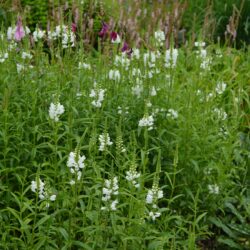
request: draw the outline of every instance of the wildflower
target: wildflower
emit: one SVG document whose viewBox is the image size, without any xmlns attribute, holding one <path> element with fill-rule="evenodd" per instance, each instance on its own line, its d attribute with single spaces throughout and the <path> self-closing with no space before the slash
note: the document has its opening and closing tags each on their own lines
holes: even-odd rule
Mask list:
<svg viewBox="0 0 250 250">
<path fill-rule="evenodd" d="M 204 47 L 206 45 L 205 42 L 199 41 L 197 41 L 193 44 L 197 47 Z"/>
<path fill-rule="evenodd" d="M 16 64 L 17 70 L 18 74 L 19 73 L 25 69 L 25 67 L 24 66 L 20 64 Z"/>
<path fill-rule="evenodd" d="M 141 187 L 140 186 L 140 184 L 139 184 L 137 179 L 139 178 L 141 174 L 136 170 L 137 166 L 134 158 L 131 163 L 129 171 L 126 172 L 126 177 L 125 177 L 128 181 L 132 183 L 132 185 L 136 187 L 137 188 Z"/>
<path fill-rule="evenodd" d="M 159 30 L 155 32 L 154 35 L 154 36 L 156 40 L 157 45 L 159 46 L 163 46 L 163 42 L 165 41 L 165 33 L 163 31 Z"/>
<path fill-rule="evenodd" d="M 0 52 L 0 63 L 3 63 L 8 57 L 8 53 L 1 54 Z"/>
<path fill-rule="evenodd" d="M 81 170 L 85 168 L 85 164 L 84 162 L 86 158 L 83 154 L 82 157 L 77 150 L 74 152 L 70 152 L 67 163 L 67 167 L 69 167 L 71 173 L 76 175 L 78 182 L 81 178 L 81 174 L 82 176 Z M 75 184 L 75 181 L 73 180 L 72 179 L 70 183 L 71 185 Z"/>
<path fill-rule="evenodd" d="M 156 96 L 157 94 L 156 88 L 154 86 L 151 88 L 150 95 L 152 96 Z"/>
<path fill-rule="evenodd" d="M 176 49 L 168 49 L 167 51 L 166 49 L 165 58 L 165 67 L 168 68 L 174 68 L 176 66 L 178 54 L 178 50 Z"/>
<path fill-rule="evenodd" d="M 101 31 L 99 32 L 99 36 L 102 38 L 106 37 L 105 36 L 108 32 L 109 27 L 108 24 L 107 24 L 103 22 Z"/>
<path fill-rule="evenodd" d="M 137 48 L 133 48 L 132 51 L 132 58 L 136 58 L 138 61 L 140 58 L 140 50 Z"/>
<path fill-rule="evenodd" d="M 105 210 L 109 209 L 113 211 L 117 210 L 116 205 L 118 204 L 118 200 L 114 197 L 119 194 L 118 188 L 119 189 L 118 183 L 118 179 L 117 177 L 113 177 L 113 179 L 106 179 L 104 182 L 104 186 L 102 190 L 102 201 L 106 203 L 106 206 L 101 208 L 101 210 Z"/>
<path fill-rule="evenodd" d="M 99 136 L 99 143 L 100 141 L 99 151 L 103 151 L 105 150 L 107 146 L 111 146 L 113 143 L 110 139 L 109 135 L 106 131 L 106 133 L 104 133 L 100 135 Z"/>
<path fill-rule="evenodd" d="M 50 104 L 49 113 L 49 115 L 50 119 L 54 120 L 56 122 L 60 121 L 59 120 L 59 116 L 64 113 L 65 110 L 63 104 L 62 106 L 59 102 L 55 104 L 53 103 Z"/>
<path fill-rule="evenodd" d="M 46 200 L 55 201 L 56 199 L 56 195 L 54 194 L 51 195 L 51 194 L 50 190 L 46 187 L 45 182 L 43 182 L 40 178 L 35 181 L 32 181 L 31 184 L 31 188 L 32 192 L 38 193 L 39 199 L 42 200 Z M 47 207 L 50 205 L 46 205 Z"/>
<path fill-rule="evenodd" d="M 22 52 L 22 56 L 21 54 L 22 59 L 27 59 L 25 58 L 32 59 L 32 55 L 31 54 L 26 52 Z"/>
<path fill-rule="evenodd" d="M 210 194 L 219 194 L 219 186 L 216 184 L 209 184 L 208 186 L 208 190 Z"/>
<path fill-rule="evenodd" d="M 113 81 L 119 82 L 121 78 L 121 76 L 119 70 L 115 70 L 117 69 L 113 70 L 111 69 L 109 72 L 109 79 L 111 80 L 115 80 Z"/>
<path fill-rule="evenodd" d="M 173 119 L 177 119 L 178 117 L 178 112 L 173 109 L 168 109 L 168 111 L 167 116 L 173 118 Z"/>
<path fill-rule="evenodd" d="M 114 32 L 111 32 L 110 36 L 111 40 L 111 42 L 117 44 L 121 42 L 120 35 L 119 37 L 118 33 Z"/>
<path fill-rule="evenodd" d="M 149 218 L 153 220 L 153 222 L 156 218 L 160 217 L 161 214 L 158 208 L 157 203 L 159 199 L 163 198 L 163 191 L 159 189 L 158 184 L 155 179 L 153 184 L 152 189 L 149 189 L 146 198 L 146 203 L 150 205 L 151 207 L 151 211 L 149 213 Z"/>
<path fill-rule="evenodd" d="M 143 86 L 139 80 L 138 80 L 136 85 L 133 87 L 132 88 L 132 93 L 138 97 L 139 98 L 140 97 L 142 92 L 143 92 Z M 139 79 L 138 77 L 137 79 Z"/>
<path fill-rule="evenodd" d="M 78 67 L 78 69 L 86 69 L 91 70 L 91 68 L 90 64 L 85 63 L 83 62 L 79 62 Z"/>
<path fill-rule="evenodd" d="M 154 123 L 154 119 L 152 115 L 148 116 L 150 115 L 144 115 L 144 116 L 139 122 L 139 127 L 148 127 L 148 130 L 152 130 L 153 128 Z"/>
<path fill-rule="evenodd" d="M 154 222 L 156 218 L 160 217 L 161 213 L 159 212 L 154 212 L 150 211 L 149 214 L 149 216 Z"/>
<path fill-rule="evenodd" d="M 94 89 L 92 89 L 90 94 L 89 96 L 93 98 L 94 98 L 96 99 L 92 101 L 91 104 L 96 107 L 99 108 L 102 106 L 102 103 L 104 99 L 105 90 L 104 89 L 100 89 L 96 88 Z"/>
<path fill-rule="evenodd" d="M 77 25 L 74 23 L 72 23 L 71 26 L 71 30 L 74 34 L 75 33 L 77 29 Z"/>
<path fill-rule="evenodd" d="M 40 29 L 36 29 L 33 33 L 33 38 L 35 42 L 37 42 L 44 37 L 45 33 L 46 32 Z"/>
<path fill-rule="evenodd" d="M 21 18 L 19 16 L 15 32 L 14 37 L 16 41 L 21 41 L 21 39 L 25 36 L 25 32 L 23 27 L 22 24 Z"/>
<path fill-rule="evenodd" d="M 214 112 L 217 116 L 219 119 L 223 120 L 223 121 L 227 119 L 227 113 L 222 109 L 215 108 L 214 111 Z"/>
<path fill-rule="evenodd" d="M 216 86 L 216 89 L 215 90 L 218 95 L 221 95 L 225 90 L 227 86 L 227 84 L 223 82 L 218 82 Z"/>
<path fill-rule="evenodd" d="M 132 71 L 132 76 L 141 76 L 141 72 L 139 68 L 133 68 Z"/>
</svg>

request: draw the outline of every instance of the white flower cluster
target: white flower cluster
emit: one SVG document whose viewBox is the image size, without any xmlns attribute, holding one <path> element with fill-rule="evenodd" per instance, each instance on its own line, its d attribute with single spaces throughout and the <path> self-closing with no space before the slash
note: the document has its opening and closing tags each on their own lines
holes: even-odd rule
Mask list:
<svg viewBox="0 0 250 250">
<path fill-rule="evenodd" d="M 96 107 L 99 108 L 102 106 L 102 103 L 104 99 L 105 90 L 104 89 L 100 89 L 96 88 L 94 89 L 92 89 L 90 94 L 89 96 L 93 98 L 94 98 L 96 99 L 92 101 L 91 104 Z"/>
<path fill-rule="evenodd" d="M 216 93 L 219 95 L 223 94 L 223 93 L 225 90 L 227 86 L 227 84 L 223 82 L 218 82 L 215 89 Z"/>
<path fill-rule="evenodd" d="M 126 172 L 126 179 L 130 182 L 137 188 L 141 187 L 140 186 L 140 184 L 139 184 L 137 179 L 140 177 L 140 173 L 137 172 L 136 169 L 132 169 L 132 167 L 130 170 Z"/>
<path fill-rule="evenodd" d="M 211 58 L 207 56 L 207 52 L 206 49 L 202 48 L 206 46 L 205 42 L 201 42 L 201 41 L 199 42 L 195 42 L 195 46 L 199 48 L 199 51 L 197 52 L 198 56 L 201 60 L 200 68 L 209 70 L 210 68 L 211 62 L 212 62 Z"/>
<path fill-rule="evenodd" d="M 165 67 L 168 68 L 172 68 L 176 67 L 177 60 L 178 56 L 178 49 L 172 48 L 174 49 L 170 49 L 166 50 L 165 57 Z"/>
<path fill-rule="evenodd" d="M 0 53 L 0 63 L 3 63 L 8 57 L 8 53 L 2 53 L 4 54 Z"/>
<path fill-rule="evenodd" d="M 216 108 L 215 107 L 214 112 L 218 118 L 219 119 L 223 121 L 227 119 L 227 113 L 221 108 L 222 109 Z"/>
<path fill-rule="evenodd" d="M 142 81 L 138 78 L 136 78 L 136 85 L 132 87 L 132 94 L 136 96 L 138 99 L 141 95 L 141 92 L 142 94 L 144 88 L 143 87 Z"/>
<path fill-rule="evenodd" d="M 178 112 L 176 110 L 172 109 L 168 109 L 167 114 L 167 116 L 172 118 L 173 119 L 177 119 L 178 117 Z"/>
<path fill-rule="evenodd" d="M 8 27 L 7 34 L 7 39 L 10 40 L 14 40 L 15 38 L 15 34 L 18 28 L 19 27 L 13 27 L 15 28 L 11 27 Z M 30 33 L 31 31 L 30 30 L 27 26 L 25 27 L 21 27 L 21 28 L 25 35 L 31 34 Z"/>
<path fill-rule="evenodd" d="M 63 25 L 58 25 L 57 27 L 56 25 L 55 31 L 48 31 L 48 39 L 51 40 L 61 39 L 62 45 L 63 48 L 74 47 L 75 45 L 75 34 L 67 27 L 69 26 Z"/>
<path fill-rule="evenodd" d="M 153 115 L 144 115 L 144 116 L 139 122 L 139 127 L 148 127 L 148 130 L 152 130 L 153 129 L 154 121 Z"/>
<path fill-rule="evenodd" d="M 32 192 L 38 193 L 39 198 L 42 200 L 46 200 L 55 201 L 56 199 L 56 195 L 54 194 L 50 195 L 49 193 L 48 195 L 48 190 L 46 190 L 45 182 L 43 182 L 40 178 L 35 181 L 32 181 L 31 184 L 31 188 Z M 48 204 L 45 206 L 49 206 L 49 204 Z"/>
<path fill-rule="evenodd" d="M 32 59 L 33 56 L 29 53 L 27 52 L 22 52 L 22 56 L 21 54 L 22 59 Z"/>
<path fill-rule="evenodd" d="M 159 51 L 153 52 L 154 51 L 150 51 L 146 53 L 144 53 L 144 65 L 149 67 L 150 68 L 155 68 L 156 66 L 156 60 L 158 57 L 159 59 L 161 55 Z M 151 70 L 150 72 L 152 73 Z"/>
<path fill-rule="evenodd" d="M 85 168 L 85 166 L 84 162 L 86 158 L 83 154 L 82 156 L 77 152 L 70 152 L 67 163 L 67 167 L 69 167 L 70 171 L 72 174 L 76 174 L 78 182 L 81 178 L 82 173 L 81 170 Z M 71 185 L 75 184 L 75 180 L 73 178 L 70 182 Z"/>
<path fill-rule="evenodd" d="M 127 55 L 125 51 L 124 54 L 123 52 L 120 56 L 118 55 L 115 56 L 114 65 L 118 67 L 119 66 L 120 66 L 126 69 L 127 71 L 130 64 L 130 60 Z"/>
<path fill-rule="evenodd" d="M 64 113 L 65 110 L 63 104 L 62 106 L 59 102 L 55 104 L 53 103 L 51 103 L 49 109 L 49 115 L 50 119 L 54 120 L 56 122 L 60 121 L 59 120 L 59 116 Z"/>
<path fill-rule="evenodd" d="M 106 203 L 106 205 L 105 206 L 100 209 L 102 210 L 110 210 L 114 211 L 117 209 L 116 206 L 118 204 L 118 200 L 113 196 L 117 196 L 119 193 L 118 189 L 119 189 L 118 183 L 118 179 L 119 178 L 115 177 L 114 178 L 110 180 L 111 179 L 106 179 L 104 183 L 104 188 L 103 186 L 102 192 L 103 196 L 102 197 L 102 201 Z"/>
<path fill-rule="evenodd" d="M 45 35 L 45 31 L 42 30 L 38 28 L 33 32 L 33 38 L 35 42 L 37 42 L 42 39 Z"/>
<path fill-rule="evenodd" d="M 150 218 L 154 221 L 158 216 L 159 218 L 161 214 L 158 208 L 157 203 L 158 199 L 164 198 L 163 197 L 163 191 L 158 188 L 158 185 L 154 184 L 153 185 L 152 189 L 148 190 L 148 192 L 146 198 L 146 203 L 152 205 L 152 209 L 149 213 L 149 218 Z"/>
<path fill-rule="evenodd" d="M 137 48 L 133 48 L 132 51 L 133 51 L 131 57 L 131 59 L 135 59 L 139 60 L 140 58 L 140 50 Z"/>
<path fill-rule="evenodd" d="M 118 71 L 120 70 L 114 69 L 115 70 L 112 69 L 110 70 L 108 75 L 110 80 L 113 80 L 117 82 L 120 82 L 121 76 L 120 72 Z"/>
<path fill-rule="evenodd" d="M 163 31 L 159 30 L 155 32 L 154 35 L 156 42 L 157 45 L 159 46 L 163 46 L 165 39 L 165 33 Z"/>
<path fill-rule="evenodd" d="M 106 146 L 110 146 L 114 143 L 110 140 L 109 134 L 106 132 L 102 133 L 104 134 L 99 135 L 99 143 L 100 141 L 99 151 L 103 151 L 108 147 Z"/>
<path fill-rule="evenodd" d="M 208 190 L 210 194 L 219 194 L 219 186 L 216 184 L 209 184 L 208 186 Z"/>
<path fill-rule="evenodd" d="M 83 62 L 79 62 L 78 67 L 78 69 L 84 69 L 91 70 L 91 68 L 90 64 L 85 63 Z"/>
</svg>

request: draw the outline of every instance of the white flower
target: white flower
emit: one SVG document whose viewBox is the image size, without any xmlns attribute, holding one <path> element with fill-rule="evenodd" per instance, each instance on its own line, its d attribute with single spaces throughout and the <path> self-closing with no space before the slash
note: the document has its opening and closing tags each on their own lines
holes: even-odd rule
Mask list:
<svg viewBox="0 0 250 250">
<path fill-rule="evenodd" d="M 148 192 L 146 198 L 146 203 L 148 204 L 152 204 L 153 202 L 154 194 L 153 196 L 153 191 L 152 190 L 148 190 Z"/>
<path fill-rule="evenodd" d="M 105 150 L 107 146 L 111 146 L 113 143 L 110 139 L 109 135 L 108 133 L 104 133 L 100 135 L 99 136 L 99 143 L 100 141 L 99 151 L 103 151 Z"/>
<path fill-rule="evenodd" d="M 154 222 L 156 218 L 160 217 L 161 213 L 159 212 L 151 212 L 153 211 L 149 212 L 149 216 Z"/>
<path fill-rule="evenodd" d="M 117 209 L 116 206 L 118 204 L 118 200 L 117 199 L 113 201 L 112 202 L 110 206 L 112 211 L 115 211 Z"/>
<path fill-rule="evenodd" d="M 112 68 L 109 72 L 109 79 L 112 80 L 119 82 L 121 78 L 121 76 L 119 70 L 112 70 Z"/>
<path fill-rule="evenodd" d="M 173 109 L 168 109 L 168 111 L 167 116 L 173 118 L 173 119 L 177 119 L 178 117 L 178 112 Z"/>
<path fill-rule="evenodd" d="M 209 184 L 208 187 L 209 193 L 214 194 L 219 194 L 219 186 L 216 184 Z"/>
<path fill-rule="evenodd" d="M 227 84 L 223 82 L 218 82 L 216 86 L 215 90 L 218 95 L 221 95 L 225 90 L 227 86 Z"/>
<path fill-rule="evenodd" d="M 226 120 L 227 118 L 227 113 L 222 109 L 215 108 L 214 111 L 214 112 L 218 117 L 218 118 L 222 120 Z"/>
<path fill-rule="evenodd" d="M 205 42 L 199 41 L 197 41 L 193 44 L 197 47 L 204 47 L 206 45 Z"/>
<path fill-rule="evenodd" d="M 151 88 L 150 95 L 152 96 L 156 96 L 157 94 L 156 88 L 154 86 Z"/>
<path fill-rule="evenodd" d="M 44 37 L 45 33 L 46 32 L 40 29 L 36 29 L 33 33 L 33 38 L 35 42 L 39 42 L 37 41 L 41 39 Z"/>
<path fill-rule="evenodd" d="M 49 113 L 49 115 L 50 119 L 54 120 L 56 122 L 60 121 L 59 120 L 59 116 L 64 113 L 65 109 L 64 111 L 64 107 L 65 106 L 61 105 L 59 102 L 55 104 L 53 103 L 50 104 Z"/>
<path fill-rule="evenodd" d="M 18 74 L 25 69 L 25 66 L 24 66 L 20 64 L 16 64 Z"/>
<path fill-rule="evenodd" d="M 29 53 L 25 52 L 22 52 L 22 57 L 21 55 L 22 59 L 27 59 L 25 58 L 32 59 L 33 56 Z"/>
<path fill-rule="evenodd" d="M 91 68 L 90 64 L 85 63 L 83 62 L 79 62 L 78 67 L 78 69 L 86 69 L 91 70 Z"/>
<path fill-rule="evenodd" d="M 165 67 L 168 68 L 172 68 L 170 67 L 174 68 L 176 66 L 178 55 L 178 50 L 176 49 L 168 49 L 167 51 L 166 49 L 165 58 Z"/>
<path fill-rule="evenodd" d="M 163 46 L 163 41 L 165 41 L 165 33 L 163 31 L 159 30 L 155 32 L 154 35 L 154 36 L 156 40 L 157 45 L 162 46 Z"/>
<path fill-rule="evenodd" d="M 90 94 L 89 96 L 93 98 L 94 98 L 96 99 L 92 101 L 91 104 L 96 107 L 99 108 L 100 108 L 104 99 L 104 95 L 105 91 L 104 89 L 92 89 Z"/>
<path fill-rule="evenodd" d="M 148 131 L 149 130 L 153 129 L 154 121 L 154 119 L 152 115 L 148 116 L 149 115 L 145 115 L 140 121 L 139 119 L 139 126 L 142 127 L 148 127 Z"/>
<path fill-rule="evenodd" d="M 55 195 L 51 195 L 50 198 L 51 201 L 55 201 L 56 199 L 56 195 L 54 194 Z"/>
<path fill-rule="evenodd" d="M 140 58 L 140 50 L 137 48 L 133 48 L 132 52 L 133 50 L 132 54 L 132 58 L 136 58 L 138 61 Z"/>
</svg>

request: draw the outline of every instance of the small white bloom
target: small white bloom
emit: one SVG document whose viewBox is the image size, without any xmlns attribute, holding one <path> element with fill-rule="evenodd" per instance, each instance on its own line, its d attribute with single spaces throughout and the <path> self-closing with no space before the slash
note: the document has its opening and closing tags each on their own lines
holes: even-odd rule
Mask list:
<svg viewBox="0 0 250 250">
<path fill-rule="evenodd" d="M 168 111 L 167 116 L 173 118 L 173 119 L 177 119 L 178 117 L 178 112 L 173 109 L 168 109 Z"/>
<path fill-rule="evenodd" d="M 91 70 L 91 68 L 90 64 L 85 63 L 83 62 L 79 62 L 78 67 L 78 69 L 84 69 Z"/>
<path fill-rule="evenodd" d="M 216 93 L 219 95 L 223 94 L 223 93 L 225 90 L 227 86 L 227 84 L 223 82 L 218 82 L 215 89 Z"/>
<path fill-rule="evenodd" d="M 46 32 L 40 29 L 36 29 L 33 33 L 33 38 L 35 42 L 37 42 L 44 37 L 45 33 Z"/>
<path fill-rule="evenodd" d="M 27 59 L 25 58 L 32 59 L 33 56 L 29 53 L 25 52 L 22 52 L 22 57 L 21 55 L 22 59 Z"/>
<path fill-rule="evenodd" d="M 219 186 L 216 184 L 210 184 L 209 183 L 208 188 L 209 193 L 214 194 L 219 194 Z"/>
<path fill-rule="evenodd" d="M 150 131 L 153 127 L 154 123 L 154 119 L 152 115 L 148 116 L 149 115 L 145 115 L 140 121 L 139 119 L 139 126 L 142 127 L 148 127 L 148 128 Z"/>
<path fill-rule="evenodd" d="M 108 133 L 104 133 L 100 135 L 99 136 L 99 143 L 100 141 L 99 151 L 103 151 L 108 147 L 106 146 L 110 146 L 114 143 L 110 140 L 109 134 Z"/>
<path fill-rule="evenodd" d="M 54 120 L 56 122 L 60 121 L 59 120 L 59 116 L 64 113 L 65 109 L 64 111 L 64 107 L 65 106 L 61 105 L 59 102 L 55 104 L 53 103 L 50 104 L 49 113 L 49 115 L 50 119 Z"/>
<path fill-rule="evenodd" d="M 51 195 L 50 198 L 51 201 L 55 201 L 56 199 L 56 195 L 54 194 L 55 195 Z"/>
</svg>

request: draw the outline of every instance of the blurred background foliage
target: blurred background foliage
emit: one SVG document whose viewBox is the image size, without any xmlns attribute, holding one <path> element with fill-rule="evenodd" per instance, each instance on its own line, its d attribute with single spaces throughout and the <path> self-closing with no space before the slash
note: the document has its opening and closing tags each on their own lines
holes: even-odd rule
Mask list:
<svg viewBox="0 0 250 250">
<path fill-rule="evenodd" d="M 77 22 L 80 28 L 83 32 L 94 33 L 92 37 L 101 29 L 102 21 L 111 21 L 111 26 L 122 32 L 127 33 L 131 32 L 130 40 L 136 40 L 136 35 L 133 33 L 143 33 L 148 38 L 156 28 L 164 28 L 170 32 L 176 32 L 176 37 L 184 32 L 185 39 L 200 37 L 207 41 L 217 41 L 218 37 L 222 43 L 225 42 L 227 37 L 235 42 L 238 48 L 246 44 L 250 44 L 250 0 L 226 0 L 222 1 L 212 0 L 176 0 L 178 1 L 170 0 L 96 0 L 0 0 L 0 25 L 7 27 L 16 20 L 16 15 L 24 15 L 28 26 L 34 29 L 37 25 L 45 30 L 49 22 L 56 24 L 63 20 L 67 22 Z M 236 31 L 236 39 L 231 38 Z M 143 38 L 147 43 L 147 38 Z M 227 30 L 227 36 L 224 35 Z M 147 29 L 151 30 L 148 33 Z"/>
</svg>

